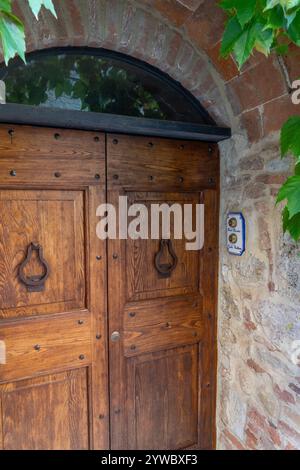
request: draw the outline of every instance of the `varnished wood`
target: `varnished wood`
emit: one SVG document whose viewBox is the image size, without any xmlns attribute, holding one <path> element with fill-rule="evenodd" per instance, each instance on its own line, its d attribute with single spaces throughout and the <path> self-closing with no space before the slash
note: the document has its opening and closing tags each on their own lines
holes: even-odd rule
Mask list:
<svg viewBox="0 0 300 470">
<path fill-rule="evenodd" d="M 152 302 L 141 302 L 130 305 L 126 305 L 124 313 L 124 353 L 126 357 L 134 356 L 153 351 L 171 349 L 176 345 L 184 345 L 197 343 L 202 339 L 205 334 L 201 303 L 202 299 L 199 297 L 185 297 L 158 299 Z"/>
<path fill-rule="evenodd" d="M 155 255 L 159 249 L 159 240 L 110 240 L 108 246 L 108 302 L 110 335 L 116 331 L 120 332 L 120 341 L 110 341 L 111 445 L 113 449 L 200 449 L 213 448 L 215 441 L 215 410 L 216 337 L 217 259 L 219 160 L 217 148 L 205 144 L 113 135 L 107 137 L 108 202 L 118 207 L 118 196 L 128 196 L 128 204 L 143 203 L 149 208 L 151 204 L 192 204 L 205 203 L 205 247 L 199 251 L 185 251 L 186 240 L 175 240 L 173 233 L 170 237 L 179 263 L 169 279 L 160 276 L 155 266 Z"/>
<path fill-rule="evenodd" d="M 126 190 L 141 191 L 197 191 L 204 188 L 216 188 L 218 184 L 218 156 L 215 146 L 205 143 L 154 138 L 150 139 L 143 137 L 130 137 L 119 135 L 108 135 L 107 148 L 109 159 L 107 175 L 108 190 L 118 190 L 122 188 Z"/>
<path fill-rule="evenodd" d="M 8 323 L 1 323 L 0 335 L 2 340 L 5 342 L 7 351 L 6 358 L 6 364 L 1 366 L 0 383 L 20 379 L 27 378 L 40 373 L 56 370 L 64 370 L 75 367 L 86 366 L 92 362 L 91 337 L 91 320 L 89 312 L 81 312 L 76 314 L 56 316 L 50 319 L 12 322 Z"/>
<path fill-rule="evenodd" d="M 167 351 L 162 350 L 154 353 L 133 358 L 127 361 L 128 390 L 127 399 L 129 445 L 130 449 L 178 450 L 188 448 L 198 444 L 198 388 L 199 360 L 198 345 L 196 345 L 177 348 Z"/>
<path fill-rule="evenodd" d="M 14 126 L 0 126 L 0 302 L 0 339 L 6 346 L 6 364 L 0 367 L 0 400 L 1 406 L 0 449 L 105 449 L 109 447 L 109 422 L 106 338 L 106 243 L 96 238 L 96 207 L 105 201 L 105 136 L 98 133 Z M 20 264 L 25 260 L 28 246 L 32 243 L 41 244 L 50 274 L 41 292 L 30 292 L 18 276 Z M 34 255 L 24 269 L 25 276 L 38 275 L 42 267 Z"/>
<path fill-rule="evenodd" d="M 202 346 L 203 356 L 201 369 L 203 378 L 201 395 L 200 400 L 203 405 L 201 408 L 201 425 L 205 432 L 201 432 L 201 447 L 205 449 L 213 449 L 216 445 L 216 398 L 217 376 L 217 316 L 218 294 L 218 273 L 219 251 L 219 191 L 206 191 L 204 196 L 205 208 L 205 218 L 206 236 L 204 250 L 204 254 L 200 271 L 203 279 L 201 286 L 201 291 L 203 298 L 203 318 L 205 322 L 205 327 L 206 333 L 203 339 Z"/>
<path fill-rule="evenodd" d="M 170 278 L 165 278 L 158 276 L 156 270 L 149 269 L 145 277 L 145 266 L 153 266 L 153 261 L 160 248 L 160 240 L 154 240 L 150 239 L 151 233 L 149 226 L 149 240 L 132 240 L 129 238 L 126 242 L 126 253 L 127 261 L 126 265 L 127 285 L 126 301 L 137 301 L 147 299 L 163 298 L 167 296 L 176 296 L 197 293 L 199 289 L 199 257 L 192 252 L 185 249 L 185 240 L 175 240 L 172 233 L 172 244 L 178 260 L 177 267 Z M 130 205 L 143 203 L 148 209 L 149 214 L 151 214 L 151 204 L 167 204 L 170 206 L 177 204 L 181 206 L 183 215 L 185 204 L 190 204 L 194 206 L 201 201 L 199 193 L 148 192 L 144 193 L 129 192 L 128 195 L 128 204 Z M 171 231 L 173 226 L 173 222 L 171 217 Z M 203 255 L 199 253 L 200 258 Z"/>
<path fill-rule="evenodd" d="M 0 233 L 0 264 L 2 275 L 0 279 L 0 318 L 6 319 L 48 314 L 86 308 L 86 290 L 84 256 L 85 245 L 84 230 L 84 195 L 82 191 L 53 190 L 45 191 L 21 190 L 6 190 L 0 191 L 0 214 L 1 218 Z M 30 293 L 19 279 L 17 274 L 20 265 L 25 259 L 28 246 L 32 241 L 43 245 L 44 256 L 48 263 L 51 274 L 46 283 L 46 287 L 43 292 Z M 41 268 L 33 259 L 31 265 L 27 266 L 26 271 L 28 275 L 35 273 Z"/>
<path fill-rule="evenodd" d="M 107 335 L 107 270 L 106 243 L 98 239 L 96 232 L 96 226 L 98 222 L 98 218 L 96 218 L 96 211 L 98 204 L 105 200 L 105 193 L 101 187 L 92 187 L 86 195 L 87 199 L 88 211 L 90 223 L 88 239 L 91 241 L 88 245 L 87 255 L 89 260 L 90 280 L 89 286 L 90 306 L 92 312 L 93 362 L 89 377 L 90 381 L 90 398 L 92 405 L 90 411 L 93 441 L 92 448 L 96 450 L 109 449 L 109 401 L 108 378 L 108 358 Z"/>
<path fill-rule="evenodd" d="M 87 368 L 59 373 L 4 385 L 0 385 L 0 394 L 2 406 L 2 446 L 6 450 L 88 450 L 90 438 L 88 430 L 88 391 Z"/>
<path fill-rule="evenodd" d="M 5 341 L 1 340 L 0 343 L 0 365 L 5 365 L 6 363 L 6 346 Z"/>
<path fill-rule="evenodd" d="M 107 135 L 91 132 L 12 126 L 0 125 L 0 339 L 6 346 L 6 364 L 0 364 L 0 449 L 201 449 L 215 447 L 216 354 L 219 182 L 219 158 L 217 148 L 210 144 L 154 138 Z M 185 251 L 185 241 L 170 237 L 178 262 L 170 277 L 160 276 L 155 267 L 155 256 L 160 248 L 160 240 L 98 240 L 96 233 L 98 205 L 106 201 L 118 207 L 120 195 L 127 196 L 129 204 L 192 204 L 205 203 L 205 247 L 200 252 Z M 18 276 L 18 268 L 24 259 L 29 243 L 41 243 L 50 272 L 42 292 L 29 292 Z M 25 275 L 40 274 L 41 266 L 34 256 L 26 266 Z M 111 334 L 120 332 L 120 341 L 111 341 Z"/>
<path fill-rule="evenodd" d="M 65 189 L 72 184 L 92 185 L 99 184 L 99 177 L 104 185 L 105 177 L 104 135 L 99 133 L 67 130 L 63 129 L 43 129 L 36 127 L 0 125 L 0 184 L 6 184 L 10 185 L 19 184 L 63 186 Z"/>
</svg>

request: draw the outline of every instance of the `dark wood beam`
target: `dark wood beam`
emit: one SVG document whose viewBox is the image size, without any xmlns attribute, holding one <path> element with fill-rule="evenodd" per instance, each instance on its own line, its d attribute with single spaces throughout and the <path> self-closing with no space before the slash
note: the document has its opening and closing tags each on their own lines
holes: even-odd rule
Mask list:
<svg viewBox="0 0 300 470">
<path fill-rule="evenodd" d="M 193 123 L 169 121 L 98 113 L 58 109 L 12 104 L 0 105 L 0 123 L 32 125 L 36 126 L 100 131 L 110 133 L 119 133 L 137 135 L 154 136 L 187 140 L 217 142 L 231 138 L 231 129 L 226 127 L 220 127 L 213 125 L 206 125 Z"/>
</svg>

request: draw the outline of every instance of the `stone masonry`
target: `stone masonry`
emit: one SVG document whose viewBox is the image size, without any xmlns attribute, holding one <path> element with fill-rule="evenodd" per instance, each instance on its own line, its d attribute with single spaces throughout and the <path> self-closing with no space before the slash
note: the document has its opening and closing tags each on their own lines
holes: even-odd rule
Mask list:
<svg viewBox="0 0 300 470">
<path fill-rule="evenodd" d="M 278 130 L 289 115 L 300 114 L 300 107 L 292 105 L 290 97 L 290 83 L 300 76 L 300 50 L 294 50 L 290 56 L 280 60 L 274 56 L 267 59 L 262 54 L 255 54 L 240 74 L 233 59 L 225 61 L 219 58 L 220 41 L 224 24 L 224 16 L 214 0 L 55 0 L 59 17 L 58 21 L 43 11 L 41 22 L 37 23 L 23 0 L 15 0 L 14 7 L 15 13 L 25 18 L 29 51 L 58 46 L 79 46 L 102 47 L 123 52 L 143 60 L 159 68 L 181 83 L 197 97 L 219 124 L 231 125 L 233 138 L 221 145 L 222 179 L 220 236 L 220 265 L 218 405 L 217 413 L 218 447 L 222 449 L 300 449 L 300 367 L 294 364 L 291 359 L 293 341 L 300 340 L 300 256 L 300 248 L 282 233 L 280 207 L 275 208 L 275 198 L 279 187 L 291 170 L 290 161 L 280 159 Z M 226 249 L 225 223 L 227 211 L 240 211 L 244 213 L 247 223 L 247 252 L 242 258 L 228 256 Z"/>
</svg>

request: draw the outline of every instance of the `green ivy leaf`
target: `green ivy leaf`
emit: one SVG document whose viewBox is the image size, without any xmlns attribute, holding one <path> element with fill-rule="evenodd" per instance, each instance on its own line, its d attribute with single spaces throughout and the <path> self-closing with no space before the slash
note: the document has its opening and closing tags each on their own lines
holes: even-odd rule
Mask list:
<svg viewBox="0 0 300 470">
<path fill-rule="evenodd" d="M 253 18 L 255 11 L 256 4 L 256 0 L 223 0 L 220 4 L 220 5 L 223 9 L 228 10 L 235 9 L 236 11 L 237 17 L 239 21 L 242 28 Z"/>
<path fill-rule="evenodd" d="M 281 45 L 276 45 L 275 50 L 278 55 L 285 55 L 287 54 L 289 50 L 289 46 L 286 44 L 279 44 Z"/>
<path fill-rule="evenodd" d="M 297 157 L 300 157 L 300 116 L 292 116 L 283 126 L 281 132 L 281 153 L 283 157 L 290 151 Z"/>
<path fill-rule="evenodd" d="M 269 10 L 269 9 L 273 8 L 278 5 L 281 5 L 284 10 L 287 11 L 299 6 L 300 5 L 300 1 L 298 0 L 267 0 L 265 10 Z"/>
<path fill-rule="evenodd" d="M 234 46 L 237 41 L 241 36 L 243 34 L 243 30 L 237 18 L 233 16 L 228 22 L 223 36 L 221 48 L 221 54 L 223 57 L 227 57 L 233 50 Z"/>
<path fill-rule="evenodd" d="M 298 12 L 288 28 L 288 33 L 293 42 L 297 45 L 300 46 L 300 12 Z"/>
<path fill-rule="evenodd" d="M 287 206 L 286 205 L 282 212 L 283 229 L 284 233 L 286 233 L 288 229 L 290 218 L 289 211 Z"/>
<path fill-rule="evenodd" d="M 7 66 L 10 59 L 15 57 L 18 53 L 25 63 L 25 36 L 24 29 L 23 25 L 19 19 L 11 13 L 2 11 L 0 14 L 0 35 L 2 42 L 4 59 Z"/>
<path fill-rule="evenodd" d="M 256 38 L 254 47 L 260 52 L 267 56 L 269 55 L 274 41 L 274 31 L 271 29 L 266 29 L 264 25 L 262 23 L 258 23 L 255 27 L 256 27 L 255 34 Z"/>
<path fill-rule="evenodd" d="M 293 239 L 296 241 L 300 240 L 300 213 L 297 214 L 291 218 L 290 217 L 289 211 L 287 205 L 283 210 L 282 214 L 283 226 L 284 233 L 289 232 Z"/>
<path fill-rule="evenodd" d="M 47 9 L 57 18 L 56 11 L 53 3 L 52 0 L 28 0 L 29 4 L 30 7 L 35 17 L 38 19 L 39 14 L 42 7 L 43 6 Z"/>
<path fill-rule="evenodd" d="M 279 4 L 278 6 L 269 11 L 267 23 L 266 27 L 270 27 L 274 29 L 278 29 L 284 27 L 285 18 L 283 10 Z"/>
<path fill-rule="evenodd" d="M 300 212 L 300 175 L 296 175 L 289 178 L 286 182 L 281 188 L 278 195 L 277 199 L 277 203 L 278 203 L 286 199 L 288 200 L 287 206 L 290 214 L 290 218 L 294 216 Z"/>
<path fill-rule="evenodd" d="M 257 27 L 256 23 L 249 23 L 245 28 L 243 32 L 234 45 L 234 53 L 240 69 L 243 64 L 247 61 L 251 54 L 254 48 L 257 37 L 256 35 Z"/>
<path fill-rule="evenodd" d="M 5 63 L 8 64 L 9 60 L 17 54 L 25 61 L 25 51 L 26 49 L 24 28 L 23 24 L 16 16 L 12 14 L 11 0 L 0 0 L 0 35 Z M 54 16 L 57 17 L 54 5 L 52 0 L 28 0 L 31 9 L 37 18 L 42 6 L 51 11 Z"/>
<path fill-rule="evenodd" d="M 288 224 L 287 229 L 292 237 L 295 241 L 299 241 L 300 239 L 300 213 L 297 214 L 289 220 Z"/>
<path fill-rule="evenodd" d="M 0 11 L 6 13 L 10 13 L 12 12 L 11 1 L 12 0 L 0 0 Z"/>
</svg>

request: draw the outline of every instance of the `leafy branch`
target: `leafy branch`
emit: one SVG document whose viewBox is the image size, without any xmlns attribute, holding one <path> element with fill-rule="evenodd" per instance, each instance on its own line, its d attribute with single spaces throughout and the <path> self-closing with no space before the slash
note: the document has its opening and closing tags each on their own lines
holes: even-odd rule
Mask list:
<svg viewBox="0 0 300 470">
<path fill-rule="evenodd" d="M 300 0 L 221 0 L 219 6 L 227 12 L 228 18 L 222 40 L 221 51 L 221 56 L 226 58 L 232 54 L 235 58 L 240 69 L 250 57 L 255 50 L 268 56 L 273 52 L 280 54 L 287 54 L 291 43 L 300 47 Z M 292 153 L 296 159 L 294 176 L 290 177 L 281 188 L 278 195 L 277 202 L 288 201 L 283 211 L 283 230 L 289 232 L 293 239 L 297 241 L 300 239 L 300 116 L 292 116 L 283 126 L 281 132 L 281 149 L 282 157 L 285 157 L 288 153 Z"/>
<path fill-rule="evenodd" d="M 289 153 L 293 154 L 296 160 L 294 176 L 288 178 L 280 190 L 277 199 L 277 203 L 286 200 L 288 201 L 283 211 L 283 227 L 285 232 L 288 231 L 297 242 L 300 238 L 300 116 L 294 116 L 287 121 L 282 128 L 281 133 L 281 153 L 283 158 Z"/>
<path fill-rule="evenodd" d="M 12 13 L 12 0 L 0 0 L 0 37 L 5 63 L 8 64 L 9 60 L 13 58 L 18 54 L 23 60 L 25 63 L 25 51 L 26 51 L 24 26 L 21 20 Z M 56 18 L 56 12 L 52 0 L 28 0 L 29 6 L 34 16 L 38 19 L 41 8 L 44 7 L 49 10 Z"/>
</svg>

